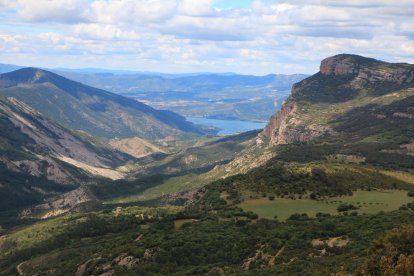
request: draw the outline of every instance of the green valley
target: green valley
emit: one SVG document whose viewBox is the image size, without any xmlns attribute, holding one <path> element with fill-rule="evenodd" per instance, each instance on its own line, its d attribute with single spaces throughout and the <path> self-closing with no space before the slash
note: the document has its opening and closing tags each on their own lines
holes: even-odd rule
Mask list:
<svg viewBox="0 0 414 276">
<path fill-rule="evenodd" d="M 413 108 L 414 66 L 409 64 L 394 64 L 354 55 L 340 54 L 323 60 L 318 73 L 295 84 L 290 95 L 264 129 L 220 137 L 207 134 L 205 129 L 186 124 L 184 128 L 174 123 L 154 134 L 124 132 L 119 138 L 113 119 L 117 117 L 108 108 L 125 102 L 127 107 L 136 110 L 130 100 L 105 92 L 112 102 L 103 109 L 88 103 L 104 92 L 78 84 L 41 71 L 38 79 L 47 78 L 46 82 L 30 79 L 27 85 L 8 86 L 12 80 L 18 82 L 21 78 L 2 78 L 1 119 L 2 125 L 9 130 L 1 134 L 0 144 L 3 175 L 0 188 L 7 193 L 0 218 L 0 275 L 52 275 L 343 275 L 410 275 L 414 253 L 412 245 L 414 210 L 414 114 Z M 61 118 L 54 122 L 54 118 L 35 109 L 48 110 L 41 106 L 32 107 L 29 101 L 49 92 L 51 103 L 55 92 L 58 97 L 79 93 L 81 109 L 91 107 L 90 116 L 103 112 L 95 126 L 109 122 L 110 130 L 101 135 L 88 127 L 80 131 Z M 68 173 L 64 176 L 78 181 L 63 185 L 52 167 Z M 144 107 L 158 120 L 152 130 L 164 123 L 157 111 Z M 58 86 L 67 82 L 77 89 L 69 90 Z M 28 204 L 12 206 L 15 198 Z M 176 114 L 167 120 L 183 122 Z M 73 99 L 64 101 L 71 107 Z M 28 101 L 28 93 L 34 93 Z"/>
</svg>

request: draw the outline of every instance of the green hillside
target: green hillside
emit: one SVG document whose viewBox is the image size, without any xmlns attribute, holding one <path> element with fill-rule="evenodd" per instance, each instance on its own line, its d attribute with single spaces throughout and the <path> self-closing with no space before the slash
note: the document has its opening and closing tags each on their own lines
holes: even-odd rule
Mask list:
<svg viewBox="0 0 414 276">
<path fill-rule="evenodd" d="M 53 73 L 33 68 L 26 68 L 0 75 L 0 95 L 17 98 L 52 119 L 66 127 L 76 130 L 83 130 L 94 136 L 107 139 L 112 138 L 123 138 L 137 136 L 150 139 L 160 139 L 168 137 L 182 137 L 202 134 L 203 132 L 180 116 L 172 112 L 156 110 L 137 101 L 79 83 L 70 80 Z"/>
</svg>

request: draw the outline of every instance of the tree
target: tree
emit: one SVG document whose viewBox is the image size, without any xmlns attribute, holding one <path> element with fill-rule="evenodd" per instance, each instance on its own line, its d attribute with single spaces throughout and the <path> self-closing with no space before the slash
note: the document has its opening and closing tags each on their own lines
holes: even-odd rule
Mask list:
<svg viewBox="0 0 414 276">
<path fill-rule="evenodd" d="M 366 275 L 414 275 L 414 224 L 406 225 L 391 230 L 386 233 L 384 237 L 374 242 L 369 251 L 369 254 L 361 269 L 361 274 Z"/>
</svg>

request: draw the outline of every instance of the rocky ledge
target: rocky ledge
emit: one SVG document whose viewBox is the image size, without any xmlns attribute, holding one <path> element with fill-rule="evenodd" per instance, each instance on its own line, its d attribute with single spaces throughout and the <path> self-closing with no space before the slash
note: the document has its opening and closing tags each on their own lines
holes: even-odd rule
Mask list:
<svg viewBox="0 0 414 276">
<path fill-rule="evenodd" d="M 320 72 L 324 75 L 339 75 L 354 74 L 358 74 L 359 70 L 359 64 L 355 63 L 355 59 L 351 56 L 345 55 L 336 55 L 336 56 L 326 58 L 326 59 L 322 60 L 321 64 L 320 65 Z"/>
<path fill-rule="evenodd" d="M 355 80 L 361 80 L 371 82 L 385 81 L 394 82 L 399 84 L 410 83 L 414 81 L 414 65 L 400 63 L 396 64 L 383 62 L 373 59 L 355 55 L 342 54 L 331 57 L 329 57 L 323 60 L 320 65 L 320 73 L 324 75 L 330 76 L 355 75 Z"/>
</svg>

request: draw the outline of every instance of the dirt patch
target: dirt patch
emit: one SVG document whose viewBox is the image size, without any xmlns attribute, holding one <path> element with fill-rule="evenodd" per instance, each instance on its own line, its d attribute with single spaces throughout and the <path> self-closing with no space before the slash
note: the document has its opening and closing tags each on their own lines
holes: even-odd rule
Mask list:
<svg viewBox="0 0 414 276">
<path fill-rule="evenodd" d="M 326 243 L 324 241 L 318 238 L 319 239 L 313 239 L 311 242 L 311 244 L 313 247 L 322 246 Z"/>
<path fill-rule="evenodd" d="M 334 238 L 329 238 L 325 240 L 319 239 L 321 238 L 314 239 L 311 241 L 311 245 L 314 247 L 323 246 L 327 246 L 332 248 L 335 247 L 343 247 L 347 245 L 350 241 L 350 240 L 344 237 L 332 237 Z"/>
<path fill-rule="evenodd" d="M 333 237 L 335 238 L 330 238 L 328 241 L 328 246 L 331 247 L 342 247 L 346 246 L 349 242 L 349 239 L 347 239 L 343 237 Z"/>
</svg>

